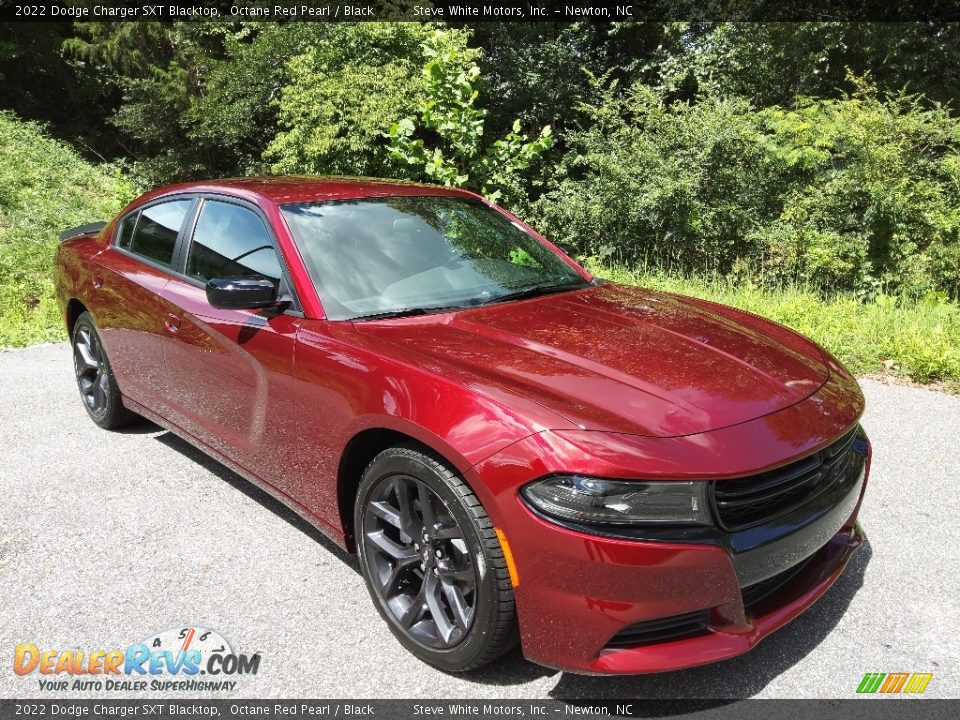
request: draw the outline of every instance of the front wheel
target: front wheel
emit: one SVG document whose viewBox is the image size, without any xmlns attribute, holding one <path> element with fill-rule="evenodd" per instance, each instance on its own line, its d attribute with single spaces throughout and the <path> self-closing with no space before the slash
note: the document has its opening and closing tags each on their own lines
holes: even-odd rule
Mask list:
<svg viewBox="0 0 960 720">
<path fill-rule="evenodd" d="M 115 380 L 103 345 L 90 313 L 84 312 L 76 319 L 72 337 L 73 356 L 76 380 L 85 409 L 92 420 L 100 427 L 106 429 L 120 428 L 132 422 L 139 417 L 123 406 L 120 393 Z"/>
<path fill-rule="evenodd" d="M 484 666 L 513 647 L 517 640 L 514 599 L 507 565 L 494 528 L 478 499 L 446 463 L 414 446 L 399 446 L 381 452 L 366 469 L 359 488 L 354 517 L 361 568 L 371 597 L 393 633 L 407 649 L 423 660 L 446 671 L 466 671 Z"/>
</svg>

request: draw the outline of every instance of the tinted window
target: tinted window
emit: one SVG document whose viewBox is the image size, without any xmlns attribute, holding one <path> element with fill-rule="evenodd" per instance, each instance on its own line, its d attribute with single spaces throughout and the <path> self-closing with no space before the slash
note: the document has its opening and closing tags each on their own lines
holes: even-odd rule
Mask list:
<svg viewBox="0 0 960 720">
<path fill-rule="evenodd" d="M 152 206 L 142 211 L 133 234 L 130 251 L 164 265 L 171 266 L 177 236 L 193 200 L 177 200 Z"/>
<path fill-rule="evenodd" d="M 587 284 L 570 266 L 521 227 L 498 212 L 475 200 L 441 196 L 437 197 L 408 197 L 284 205 L 280 207 L 331 319 L 346 319 L 387 312 L 483 304 L 520 292 Z"/>
<path fill-rule="evenodd" d="M 117 245 L 122 248 L 129 250 L 136 224 L 139 217 L 139 212 L 132 214 L 123 220 L 120 229 L 118 237 Z"/>
<path fill-rule="evenodd" d="M 197 222 L 188 256 L 186 271 L 189 276 L 204 281 L 217 277 L 231 277 L 257 275 L 264 276 L 279 282 L 281 275 L 281 268 L 269 233 L 258 215 L 249 209 L 233 204 L 209 200 L 204 202 Z"/>
</svg>

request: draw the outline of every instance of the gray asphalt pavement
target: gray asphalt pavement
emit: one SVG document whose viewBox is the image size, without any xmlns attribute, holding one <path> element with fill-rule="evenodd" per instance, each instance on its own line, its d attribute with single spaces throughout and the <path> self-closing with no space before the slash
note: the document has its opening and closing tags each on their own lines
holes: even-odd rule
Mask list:
<svg viewBox="0 0 960 720">
<path fill-rule="evenodd" d="M 262 654 L 258 675 L 241 677 L 235 691 L 211 696 L 376 698 L 381 697 L 465 698 L 738 697 L 851 697 L 864 672 L 933 672 L 926 696 L 960 697 L 960 573 L 957 568 L 960 543 L 960 398 L 914 388 L 863 381 L 869 405 L 864 423 L 875 444 L 874 468 L 861 517 L 869 541 L 835 587 L 806 614 L 741 658 L 688 671 L 628 678 L 583 677 L 537 667 L 516 654 L 479 673 L 462 676 L 442 674 L 412 657 L 393 639 L 370 602 L 355 563 L 276 502 L 167 432 L 147 423 L 122 434 L 101 431 L 86 418 L 76 390 L 67 345 L 57 344 L 0 353 L 3 398 L 0 402 L 0 697 L 38 697 L 37 673 L 23 677 L 13 674 L 13 648 L 22 642 L 59 650 L 124 648 L 168 628 L 191 624 L 218 629 L 241 652 Z M 70 692 L 69 696 L 129 697 L 133 694 Z"/>
</svg>

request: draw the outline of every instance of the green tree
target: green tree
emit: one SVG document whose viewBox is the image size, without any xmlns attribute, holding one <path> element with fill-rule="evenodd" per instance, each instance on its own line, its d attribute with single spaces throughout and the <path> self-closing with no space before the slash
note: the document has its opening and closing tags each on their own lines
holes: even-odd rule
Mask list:
<svg viewBox="0 0 960 720">
<path fill-rule="evenodd" d="M 110 121 L 120 131 L 127 158 L 133 161 L 134 173 L 141 185 L 150 186 L 186 179 L 262 172 L 266 166 L 261 156 L 277 131 L 277 100 L 287 80 L 287 61 L 311 46 L 324 31 L 318 23 L 78 23 L 78 36 L 66 42 L 65 51 L 96 70 L 103 79 L 121 90 L 122 98 Z"/>
<path fill-rule="evenodd" d="M 20 117 L 45 123 L 53 134 L 72 143 L 88 156 L 112 156 L 121 151 L 116 129 L 106 126 L 106 122 L 120 98 L 117 88 L 100 76 L 85 62 L 65 56 L 61 48 L 76 34 L 71 22 L 2 22 L 0 26 L 0 108 L 12 110 Z"/>
<path fill-rule="evenodd" d="M 654 61 L 662 76 L 664 89 L 674 97 L 691 100 L 698 94 L 744 96 L 757 106 L 788 105 L 798 96 L 838 98 L 857 89 L 848 79 L 848 71 L 857 78 L 868 74 L 881 92 L 893 94 L 902 90 L 947 105 L 955 113 L 960 112 L 960 24 L 927 22 L 894 23 L 830 22 L 781 22 L 777 23 L 674 23 L 668 26 L 673 41 L 664 43 Z"/>
<path fill-rule="evenodd" d="M 389 176 L 396 173 L 395 165 L 383 149 L 386 144 L 383 136 L 395 119 L 413 110 L 426 94 L 420 71 L 424 61 L 423 42 L 433 35 L 435 26 L 417 23 L 318 23 L 322 30 L 308 49 L 288 60 L 286 83 L 278 96 L 279 130 L 265 152 L 273 172 Z M 474 53 L 467 49 L 468 34 L 462 30 L 447 30 L 440 35 L 441 42 L 468 58 Z"/>
<path fill-rule="evenodd" d="M 221 55 L 225 35 L 230 28 L 211 23 L 146 23 L 105 22 L 101 23 L 77 23 L 78 35 L 65 43 L 65 52 L 95 67 L 103 77 L 120 89 L 123 97 L 110 121 L 120 132 L 127 156 L 133 161 L 134 173 L 140 184 L 149 186 L 216 173 L 229 162 L 218 147 L 192 141 L 188 117 L 191 106 L 206 92 L 209 69 Z"/>
<path fill-rule="evenodd" d="M 428 59 L 423 69 L 428 95 L 419 108 L 419 128 L 415 117 L 406 117 L 390 126 L 390 156 L 432 180 L 447 186 L 463 186 L 475 189 L 496 201 L 506 191 L 516 195 L 521 191 L 516 173 L 526 168 L 553 144 L 551 126 L 545 125 L 533 141 L 521 132 L 520 119 L 515 120 L 511 129 L 500 139 L 484 144 L 484 127 L 487 111 L 477 106 L 479 67 L 471 62 L 465 69 L 463 53 L 455 47 L 441 47 L 442 32 L 438 31 L 423 50 Z M 431 133 L 434 144 L 430 148 L 422 137 L 414 137 L 418 134 Z"/>
<path fill-rule="evenodd" d="M 656 70 L 651 64 L 659 49 L 670 44 L 669 27 L 661 23 L 616 23 L 593 21 L 552 23 L 477 23 L 472 32 L 472 44 L 483 52 L 483 95 L 478 101 L 487 111 L 485 130 L 491 137 L 508 133 L 516 118 L 527 128 L 549 124 L 558 136 L 585 119 L 579 108 L 582 103 L 595 101 L 598 96 L 590 76 L 602 76 L 618 80 L 622 87 L 628 87 L 635 81 L 656 82 Z M 564 148 L 559 140 L 551 155 Z"/>
</svg>

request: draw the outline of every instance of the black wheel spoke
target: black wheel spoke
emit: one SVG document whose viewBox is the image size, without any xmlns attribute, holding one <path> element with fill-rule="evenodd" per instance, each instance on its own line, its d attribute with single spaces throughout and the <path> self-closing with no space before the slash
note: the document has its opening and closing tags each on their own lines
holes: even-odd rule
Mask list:
<svg viewBox="0 0 960 720">
<path fill-rule="evenodd" d="M 75 346 L 75 357 L 78 364 L 78 371 L 81 367 L 86 370 L 95 370 L 97 367 L 97 361 L 91 354 L 88 346 L 79 341 Z"/>
<path fill-rule="evenodd" d="M 454 526 L 442 527 L 436 530 L 432 533 L 432 537 L 436 540 L 448 540 L 463 539 L 463 533 L 459 526 L 453 525 Z"/>
<path fill-rule="evenodd" d="M 413 484 L 402 478 L 398 477 L 394 479 L 393 487 L 397 502 L 397 506 L 399 510 L 400 528 L 407 536 L 409 540 L 419 537 L 422 533 L 423 527 L 416 516 L 413 503 Z"/>
<path fill-rule="evenodd" d="M 100 353 L 99 344 L 94 334 L 88 332 L 87 335 L 88 341 L 89 351 L 92 357 L 96 359 L 98 363 L 100 359 Z"/>
<path fill-rule="evenodd" d="M 432 620 L 436 626 L 437 632 L 444 643 L 449 643 L 453 634 L 455 627 L 447 616 L 442 604 L 442 585 L 438 579 L 432 575 L 428 575 L 426 583 L 426 593 L 425 595 L 427 607 L 431 615 Z"/>
<path fill-rule="evenodd" d="M 422 482 L 417 482 L 417 492 L 420 505 L 420 509 L 424 527 L 430 532 L 433 532 L 436 521 L 436 516 L 433 504 L 434 493 Z"/>
<path fill-rule="evenodd" d="M 470 622 L 472 618 L 472 609 L 466 600 L 463 593 L 459 587 L 453 583 L 441 581 L 441 585 L 442 591 L 453 613 L 454 621 L 459 628 L 465 631 L 469 628 Z"/>
<path fill-rule="evenodd" d="M 448 569 L 442 572 L 444 577 L 448 582 L 457 584 L 465 592 L 471 592 L 475 587 L 475 574 L 472 566 L 465 566 L 467 567 Z"/>
<path fill-rule="evenodd" d="M 411 602 L 407 607 L 397 618 L 402 627 L 409 629 L 421 619 L 426 609 L 425 604 L 425 584 L 416 596 L 412 598 Z"/>
<path fill-rule="evenodd" d="M 376 501 L 369 504 L 369 511 L 392 526 L 402 531 L 403 529 L 400 512 L 389 504 L 387 501 Z"/>
<path fill-rule="evenodd" d="M 413 548 L 395 542 L 380 531 L 381 532 L 367 533 L 367 539 L 371 547 L 377 551 L 396 561 L 403 561 L 409 559 L 416 559 L 420 557 Z"/>
<path fill-rule="evenodd" d="M 101 370 L 97 383 L 101 397 L 106 402 L 107 395 L 109 390 L 107 374 Z"/>
<path fill-rule="evenodd" d="M 472 626 L 477 598 L 477 582 L 474 561 L 466 543 L 464 531 L 443 499 L 425 482 L 409 475 L 397 474 L 382 479 L 368 494 L 362 517 L 363 560 L 371 586 L 405 634 L 419 643 L 436 648 L 450 648 L 462 641 Z"/>
<path fill-rule="evenodd" d="M 416 565 L 419 563 L 419 556 L 415 553 L 406 557 L 397 559 L 386 578 L 381 585 L 381 590 L 387 599 L 394 597 L 397 593 L 399 584 L 404 575 Z"/>
</svg>

